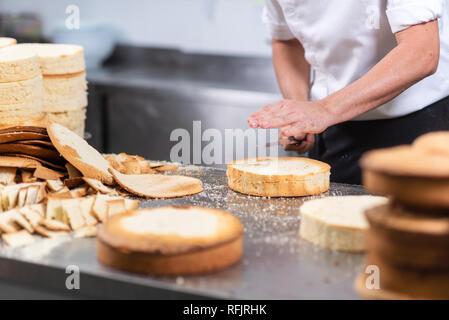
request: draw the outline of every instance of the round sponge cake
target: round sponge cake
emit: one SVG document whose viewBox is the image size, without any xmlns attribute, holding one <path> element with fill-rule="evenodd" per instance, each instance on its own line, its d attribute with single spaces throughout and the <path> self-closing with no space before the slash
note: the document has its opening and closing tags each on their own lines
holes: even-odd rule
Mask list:
<svg viewBox="0 0 449 320">
<path fill-rule="evenodd" d="M 329 197 L 307 201 L 300 208 L 301 215 L 300 232 L 301 237 L 315 244 L 323 247 L 337 250 L 358 252 L 357 251 L 365 251 L 365 235 L 368 225 L 364 213 L 367 209 L 387 203 L 387 198 L 365 195 L 367 196 L 343 196 Z"/>
<path fill-rule="evenodd" d="M 97 256 L 100 262 L 111 267 L 132 272 L 159 275 L 175 275 L 204 273 L 219 270 L 237 263 L 241 258 L 243 250 L 243 227 L 239 220 L 227 212 L 215 209 L 195 207 L 163 207 L 159 208 L 137 210 L 112 217 L 99 230 L 97 248 Z"/>
<path fill-rule="evenodd" d="M 259 196 L 274 197 L 287 197 L 317 195 L 322 193 L 328 190 L 330 186 L 330 166 L 325 163 L 307 158 L 293 157 L 263 157 L 258 158 L 239 160 L 228 164 L 227 174 L 229 187 L 233 190 L 241 193 Z"/>
<path fill-rule="evenodd" d="M 426 208 L 449 208 L 449 157 L 442 152 L 430 152 L 420 149 L 419 144 L 415 146 L 401 146 L 390 148 L 370 151 L 363 155 L 361 162 L 363 182 L 368 191 L 377 194 L 386 195 L 390 195 L 400 202 L 413 207 Z M 432 147 L 428 143 L 427 148 Z M 444 144 L 440 147 L 444 150 Z"/>
</svg>

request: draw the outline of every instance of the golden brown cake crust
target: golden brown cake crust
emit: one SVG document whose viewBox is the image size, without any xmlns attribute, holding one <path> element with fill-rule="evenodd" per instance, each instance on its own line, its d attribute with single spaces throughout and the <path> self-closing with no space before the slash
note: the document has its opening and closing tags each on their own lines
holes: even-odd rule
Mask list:
<svg viewBox="0 0 449 320">
<path fill-rule="evenodd" d="M 229 242 L 211 248 L 201 249 L 196 251 L 175 255 L 152 254 L 139 252 L 134 252 L 123 249 L 112 247 L 100 240 L 97 243 L 97 255 L 100 262 L 108 266 L 122 270 L 127 271 L 145 274 L 162 275 L 179 275 L 198 274 L 216 271 L 230 266 L 236 263 L 241 259 L 243 252 L 243 236 L 239 237 Z"/>
<path fill-rule="evenodd" d="M 137 214 L 151 214 L 161 208 L 144 209 L 114 216 L 99 228 L 97 240 L 97 256 L 100 262 L 108 266 L 122 270 L 146 274 L 167 275 L 197 274 L 215 271 L 227 267 L 236 263 L 241 259 L 243 251 L 243 226 L 237 218 L 227 212 L 215 209 L 191 207 L 166 207 L 162 209 L 185 210 L 193 209 L 203 211 L 216 216 L 217 220 L 217 225 L 215 233 L 209 236 L 194 236 L 190 237 L 171 234 L 162 235 L 147 233 L 136 233 L 122 228 L 121 221 Z"/>
<path fill-rule="evenodd" d="M 124 230 L 121 225 L 121 220 L 143 212 L 149 214 L 162 208 L 142 209 L 115 216 L 110 219 L 103 225 L 99 228 L 98 239 L 112 247 L 133 251 L 173 255 L 189 252 L 197 250 L 211 248 L 234 240 L 243 234 L 243 227 L 240 221 L 231 214 L 221 210 L 205 208 L 188 207 L 163 207 L 163 209 L 170 208 L 181 211 L 184 210 L 194 209 L 203 211 L 215 215 L 218 220 L 216 233 L 211 237 L 185 237 L 174 235 L 142 234 L 137 234 L 131 231 Z"/>
<path fill-rule="evenodd" d="M 405 176 L 435 178 L 449 178 L 449 157 L 440 154 L 423 152 L 410 146 L 407 145 L 370 151 L 364 154 L 360 162 L 362 169 L 398 176 Z"/>
<path fill-rule="evenodd" d="M 376 194 L 393 196 L 396 200 L 413 207 L 424 208 L 449 208 L 449 177 L 445 178 L 426 177 L 412 177 L 392 175 L 388 173 L 381 172 L 368 169 L 364 169 L 362 175 L 363 184 L 368 191 Z"/>
<path fill-rule="evenodd" d="M 413 143 L 412 147 L 417 150 L 431 154 L 435 154 L 445 156 L 449 156 L 449 131 L 440 131 L 436 132 L 433 132 L 425 134 L 417 138 Z"/>
<path fill-rule="evenodd" d="M 89 161 L 92 159 L 82 159 L 77 150 L 66 144 L 66 141 L 60 141 L 60 132 L 56 123 L 49 123 L 47 126 L 47 132 L 54 146 L 68 162 L 78 169 L 86 177 L 96 179 L 106 184 L 110 185 L 114 183 L 112 175 L 108 172 L 101 170 L 97 167 L 85 161 Z M 109 164 L 98 151 L 89 145 L 79 143 L 78 148 L 85 148 L 86 152 L 87 152 L 94 156 L 99 156 L 97 157 L 103 159 L 109 168 Z M 69 137 L 76 140 L 81 138 L 76 133 L 71 132 Z M 64 127 L 62 127 L 66 130 L 71 131 Z"/>
<path fill-rule="evenodd" d="M 268 157 L 257 158 L 234 161 L 228 164 L 227 169 L 228 185 L 230 189 L 241 193 L 258 196 L 275 197 L 289 197 L 313 195 L 317 195 L 329 190 L 330 184 L 329 180 L 330 172 L 330 165 L 316 160 L 305 158 L 279 157 L 280 158 Z M 272 161 L 276 161 L 277 159 L 291 161 L 302 161 L 320 167 L 320 170 L 311 173 L 301 174 L 273 175 L 252 173 L 233 166 L 239 162 L 263 161 L 267 160 Z"/>
<path fill-rule="evenodd" d="M 372 254 L 373 252 L 391 264 L 406 268 L 414 268 L 420 270 L 449 270 L 449 216 L 439 213 L 431 213 L 427 211 L 417 211 L 414 209 L 407 209 L 396 204 L 387 204 L 370 209 L 365 212 L 370 225 L 370 230 L 367 237 L 367 246 Z"/>
<path fill-rule="evenodd" d="M 155 198 L 172 198 L 188 196 L 199 193 L 203 191 L 201 180 L 192 177 L 171 175 L 169 176 L 157 174 L 145 174 L 131 175 L 123 174 L 112 168 L 108 170 L 113 176 L 115 181 L 124 189 L 131 193 L 142 197 Z"/>
<path fill-rule="evenodd" d="M 432 270 L 416 270 L 412 268 L 405 268 L 388 263 L 384 258 L 380 257 L 371 251 L 366 259 L 366 266 L 376 265 L 379 269 L 380 290 L 368 290 L 365 284 L 368 274 L 361 273 L 356 281 L 355 286 L 356 290 L 364 297 L 368 299 L 449 299 L 449 272 L 445 270 L 436 271 Z"/>
</svg>

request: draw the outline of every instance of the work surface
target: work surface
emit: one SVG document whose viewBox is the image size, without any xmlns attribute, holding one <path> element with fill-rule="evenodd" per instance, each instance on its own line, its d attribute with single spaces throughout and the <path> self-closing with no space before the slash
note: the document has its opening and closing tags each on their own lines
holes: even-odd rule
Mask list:
<svg viewBox="0 0 449 320">
<path fill-rule="evenodd" d="M 357 295 L 352 288 L 353 281 L 363 265 L 363 255 L 338 252 L 319 248 L 299 238 L 298 233 L 300 221 L 299 208 L 302 202 L 310 198 L 292 198 L 272 199 L 247 196 L 233 192 L 227 187 L 225 170 L 190 166 L 180 169 L 178 173 L 200 178 L 204 184 L 204 192 L 194 196 L 168 200 L 148 200 L 141 203 L 140 207 L 155 207 L 167 205 L 194 205 L 224 209 L 236 215 L 245 226 L 244 255 L 240 263 L 226 270 L 202 276 L 174 277 L 156 277 L 135 275 L 113 270 L 99 264 L 96 258 L 96 239 L 73 239 L 69 238 L 53 239 L 43 239 L 28 247 L 15 249 L 9 248 L 2 245 L 0 249 L 0 278 L 41 290 L 46 290 L 75 297 L 90 298 L 122 298 L 143 299 L 174 298 L 275 299 L 358 299 Z M 363 187 L 331 183 L 331 190 L 321 196 L 349 195 L 364 194 Z M 78 268 L 80 272 L 80 290 L 68 290 L 65 283 L 71 271 Z"/>
</svg>

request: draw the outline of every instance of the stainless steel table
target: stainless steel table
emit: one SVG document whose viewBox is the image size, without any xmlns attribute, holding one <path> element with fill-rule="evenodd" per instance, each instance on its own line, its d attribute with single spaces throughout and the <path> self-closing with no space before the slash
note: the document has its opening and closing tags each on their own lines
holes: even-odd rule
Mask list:
<svg viewBox="0 0 449 320">
<path fill-rule="evenodd" d="M 244 258 L 240 263 L 226 270 L 202 276 L 174 277 L 156 277 L 135 275 L 113 270 L 99 264 L 96 259 L 96 239 L 40 239 L 30 247 L 14 249 L 2 246 L 0 250 L 0 278 L 7 281 L 4 288 L 0 282 L 0 290 L 16 286 L 24 286 L 49 297 L 88 298 L 176 299 L 191 298 L 260 299 L 358 299 L 357 295 L 352 288 L 353 281 L 363 264 L 363 255 L 338 252 L 319 248 L 299 238 L 298 231 L 300 221 L 299 207 L 306 198 L 291 198 L 273 199 L 248 196 L 236 193 L 227 188 L 225 170 L 213 168 L 188 166 L 180 169 L 178 173 L 200 178 L 204 183 L 204 192 L 194 196 L 169 200 L 149 200 L 141 202 L 141 207 L 152 207 L 168 205 L 184 205 L 188 204 L 225 209 L 239 217 L 245 226 Z M 331 190 L 321 196 L 365 194 L 363 187 L 332 183 Z M 80 290 L 67 290 L 66 285 L 66 268 L 70 265 L 78 266 L 80 273 Z M 3 292 L 0 297 L 8 296 Z"/>
</svg>

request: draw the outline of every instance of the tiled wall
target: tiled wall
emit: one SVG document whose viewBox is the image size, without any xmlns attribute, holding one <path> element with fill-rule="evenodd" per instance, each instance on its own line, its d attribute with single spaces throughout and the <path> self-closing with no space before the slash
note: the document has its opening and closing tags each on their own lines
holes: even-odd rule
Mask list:
<svg viewBox="0 0 449 320">
<path fill-rule="evenodd" d="M 256 55 L 270 56 L 270 47 L 268 43 L 268 35 L 260 18 L 263 0 L 91 0 L 0 0 L 0 12 L 34 12 L 40 15 L 44 23 L 44 33 L 50 37 L 55 27 L 64 23 L 66 7 L 71 4 L 77 5 L 80 9 L 81 27 L 84 22 L 100 22 L 112 25 L 120 31 L 120 42 L 137 45 L 179 47 L 186 50 L 197 52 L 209 52 L 229 54 Z"/>
</svg>

